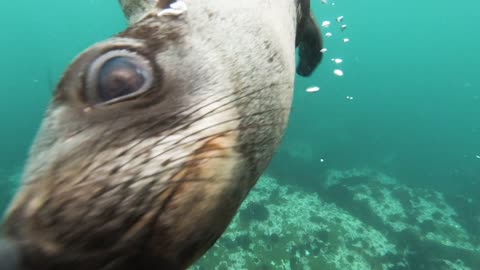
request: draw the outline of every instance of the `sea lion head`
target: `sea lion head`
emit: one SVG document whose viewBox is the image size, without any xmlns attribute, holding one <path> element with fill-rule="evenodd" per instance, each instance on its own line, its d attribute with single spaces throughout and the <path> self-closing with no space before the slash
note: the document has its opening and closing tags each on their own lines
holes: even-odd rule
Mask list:
<svg viewBox="0 0 480 270">
<path fill-rule="evenodd" d="M 32 149 L 25 170 L 21 187 L 9 209 L 4 224 L 6 244 L 16 251 L 18 269 L 52 270 L 59 269 L 184 269 L 213 245 L 228 225 L 240 204 L 265 168 L 281 138 L 286 125 L 291 103 L 295 68 L 294 58 L 295 46 L 304 46 L 303 50 L 320 57 L 319 37 L 308 38 L 312 27 L 309 13 L 299 20 L 300 3 L 290 0 L 280 0 L 275 5 L 256 0 L 228 1 L 222 0 L 173 2 L 169 1 L 126 1 L 120 1 L 130 23 L 126 30 L 107 40 L 94 45 L 79 55 L 67 69 L 57 86 Z M 300 66 L 301 74 L 310 74 L 320 59 L 309 57 Z M 253 5 L 261 3 L 271 10 L 261 10 Z"/>
</svg>

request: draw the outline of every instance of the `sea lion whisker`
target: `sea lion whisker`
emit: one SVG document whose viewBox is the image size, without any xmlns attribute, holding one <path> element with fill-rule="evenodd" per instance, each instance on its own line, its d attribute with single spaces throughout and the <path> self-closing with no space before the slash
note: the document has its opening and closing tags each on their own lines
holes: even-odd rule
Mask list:
<svg viewBox="0 0 480 270">
<path fill-rule="evenodd" d="M 171 123 L 163 129 L 158 131 L 158 133 L 161 133 L 172 128 L 173 127 L 180 124 L 183 121 L 187 119 L 195 113 L 199 111 L 203 108 L 210 105 L 227 98 L 231 97 L 231 94 L 227 94 L 216 99 L 212 101 L 210 99 L 211 95 L 207 96 L 201 101 L 193 106 L 187 108 L 177 113 L 181 115 L 185 112 L 195 109 L 189 113 L 181 118 Z M 97 141 L 91 145 L 102 147 L 99 149 L 104 149 L 109 147 L 112 143 L 116 141 L 123 136 L 124 132 L 127 131 L 133 127 L 138 126 L 138 122 L 128 126 L 114 131 L 115 136 L 103 144 L 100 143 L 107 131 L 111 131 L 110 127 L 105 129 L 104 130 L 103 136 L 97 137 Z M 161 118 L 163 119 L 156 120 L 144 129 L 140 131 L 138 136 L 141 137 L 154 127 L 165 120 L 167 117 Z M 117 155 L 119 157 L 127 153 L 132 149 L 142 143 L 146 139 L 142 139 L 137 141 L 137 142 Z M 177 131 L 185 126 L 180 126 L 180 128 L 174 129 L 168 134 L 163 137 L 165 138 L 176 133 Z M 255 93 L 250 93 L 243 96 L 244 98 Z M 201 103 L 205 101 L 210 101 L 204 105 Z M 261 91 L 269 87 L 264 87 L 259 90 Z M 142 123 L 148 122 L 149 119 L 142 121 Z M 192 121 L 195 121 L 202 118 L 200 117 Z M 213 112 L 218 108 L 214 108 L 216 109 L 210 110 Z M 231 101 L 224 104 L 231 104 Z M 96 153 L 96 151 L 92 151 L 92 153 Z M 110 126 L 114 126 L 112 123 Z M 101 167 L 102 165 L 97 166 Z M 225 105 L 221 105 L 220 107 Z M 200 106 L 197 108 L 195 107 Z M 117 121 L 118 119 L 114 120 Z"/>
<path fill-rule="evenodd" d="M 123 136 L 125 132 L 131 129 L 135 126 L 139 125 L 138 121 L 132 125 L 127 126 L 119 129 L 117 129 L 113 132 L 111 128 L 115 126 L 115 122 L 119 120 L 119 118 L 116 118 L 114 123 L 111 123 L 109 128 L 105 128 L 101 136 L 96 136 L 96 142 L 91 145 L 96 147 L 100 150 L 108 148 L 111 144 L 115 142 Z M 154 121 L 138 133 L 138 137 L 141 137 L 153 128 L 166 119 L 170 116 L 168 116 Z M 142 143 L 145 139 L 143 139 L 138 141 L 134 144 L 117 155 L 119 157 L 125 154 L 130 150 L 134 148 L 138 145 Z M 178 119 L 158 132 L 161 133 L 169 129 L 177 124 L 184 119 Z M 107 133 L 108 132 L 115 134 L 114 137 L 102 144 L 102 141 Z M 192 108 L 186 108 L 182 111 L 178 112 L 178 114 L 181 114 L 191 109 Z M 142 123 L 147 123 L 152 119 L 147 119 L 140 122 Z M 209 99 L 213 94 L 204 98 L 202 102 Z M 91 151 L 91 153 L 98 153 L 98 151 Z M 184 117 L 185 120 L 188 117 Z M 99 165 L 100 168 L 103 165 Z M 86 169 L 85 167 L 82 169 Z"/>
<path fill-rule="evenodd" d="M 133 197 L 131 203 L 135 212 L 131 212 L 121 223 L 123 227 L 127 227 L 134 226 L 144 215 L 150 211 L 152 204 L 155 199 L 154 197 L 161 195 L 167 189 L 162 189 L 157 191 L 152 197 L 149 193 L 153 187 L 157 184 L 158 180 L 153 180 L 146 183 L 138 192 L 137 196 Z M 100 213 L 100 215 L 110 214 L 112 222 L 117 222 L 118 218 L 124 217 L 124 213 L 120 211 L 115 206 L 120 204 L 128 195 L 124 196 L 118 196 L 118 202 L 112 202 L 111 204 L 113 208 L 108 210 L 106 209 L 109 212 Z M 122 185 L 122 190 L 127 191 L 131 183 L 127 182 Z M 88 210 L 95 209 L 101 205 L 93 205 Z M 145 203 L 146 199 L 150 199 L 150 203 Z"/>
<path fill-rule="evenodd" d="M 169 171 L 174 170 L 180 168 L 188 168 L 192 166 L 198 165 L 198 161 L 199 162 L 211 159 L 222 158 L 229 158 L 229 156 L 223 155 L 213 155 L 215 156 L 202 157 L 189 160 L 185 162 L 180 163 L 169 166 L 162 170 L 148 175 L 143 176 L 135 180 L 135 185 L 142 181 L 150 179 L 150 178 L 159 176 Z M 210 151 L 222 150 L 226 150 L 238 147 L 249 145 L 253 145 L 256 143 L 240 143 L 229 146 L 220 147 L 215 150 L 208 150 L 201 153 L 206 153 Z M 160 182 L 168 184 L 173 183 L 171 184 L 177 183 L 177 181 L 173 182 L 169 180 L 165 180 Z M 252 126 L 251 128 L 259 128 L 256 126 Z"/>
<path fill-rule="evenodd" d="M 238 96 L 231 100 L 230 100 L 226 103 L 222 104 L 199 116 L 189 120 L 192 121 L 186 125 L 192 124 L 190 123 L 192 122 L 196 122 L 197 121 L 205 118 L 205 116 L 213 112 L 219 113 L 218 109 L 223 107 L 229 105 L 235 104 L 236 105 L 239 100 L 244 99 L 263 91 L 266 90 L 273 88 L 273 86 L 288 85 L 287 83 L 278 83 L 274 84 L 271 84 L 267 86 L 259 88 L 250 92 L 247 92 L 247 94 Z M 233 96 L 234 95 L 230 93 L 230 94 L 216 100 L 214 100 L 200 107 L 194 111 L 194 113 L 199 111 L 205 107 L 209 106 L 219 101 Z M 176 132 L 179 130 L 184 128 L 185 127 L 180 127 L 176 130 L 173 131 Z M 245 90 L 252 86 L 248 86 L 241 90 Z M 256 98 L 253 98 L 248 101 L 254 100 Z M 233 107 L 228 107 L 229 110 Z M 219 112 L 224 112 L 225 110 L 221 111 Z"/>
<path fill-rule="evenodd" d="M 222 121 L 214 124 L 189 133 L 188 135 L 178 140 L 175 144 L 176 145 L 182 142 L 186 139 L 194 135 L 196 135 L 202 132 L 204 132 L 212 128 L 218 127 L 220 125 L 241 120 L 249 117 L 256 116 L 268 113 L 272 113 L 272 112 L 289 110 L 289 108 L 285 107 L 286 108 L 280 107 L 276 107 L 278 108 L 274 108 L 266 110 L 258 111 L 254 113 L 244 115 L 234 118 Z"/>
<path fill-rule="evenodd" d="M 168 138 L 170 135 L 174 134 L 185 127 L 185 125 L 189 125 L 192 123 L 204 118 L 207 115 L 227 105 L 232 104 L 236 101 L 250 96 L 262 91 L 269 89 L 274 86 L 279 85 L 287 85 L 287 83 L 278 83 L 274 84 L 271 84 L 267 86 L 258 89 L 236 98 L 218 106 L 207 112 L 202 115 L 192 119 L 184 125 L 179 125 L 179 123 L 188 119 L 193 115 L 198 112 L 202 109 L 232 96 L 231 93 L 227 95 L 220 97 L 215 100 L 209 100 L 209 98 L 203 99 L 210 101 L 206 104 L 202 105 L 201 103 L 202 101 L 194 106 L 188 108 L 184 110 L 184 112 L 193 108 L 195 109 L 188 114 L 183 116 L 182 118 L 168 126 L 165 130 L 167 130 L 174 126 L 179 126 L 175 129 L 172 129 L 170 133 L 165 135 L 164 138 Z M 248 86 L 241 90 L 245 90 L 252 86 Z M 163 132 L 162 129 L 159 133 Z M 129 148 L 127 151 L 131 149 Z M 198 106 L 198 108 L 195 107 Z"/>
<path fill-rule="evenodd" d="M 240 117 L 235 119 L 232 119 L 218 123 L 197 131 L 186 136 L 174 143 L 172 147 L 168 148 L 161 152 L 144 160 L 145 164 L 152 160 L 169 152 L 176 149 L 180 146 L 184 146 L 190 144 L 196 143 L 201 141 L 206 140 L 214 136 L 222 135 L 222 134 L 238 130 L 238 128 L 222 130 L 221 132 L 216 133 L 212 134 L 199 138 L 193 140 L 185 141 L 184 140 L 197 133 L 203 132 L 215 127 L 218 127 L 219 125 L 228 123 L 232 121 L 241 120 L 242 118 L 270 112 L 273 110 L 285 110 L 289 108 L 277 108 L 275 109 L 267 110 L 253 114 L 245 115 L 244 117 Z M 243 130 L 251 128 L 256 128 L 268 126 L 275 126 L 280 123 L 271 123 L 269 124 L 256 125 L 255 127 L 250 126 L 242 127 Z M 123 163 L 121 167 L 125 166 L 127 164 L 140 155 L 138 154 Z M 157 146 L 162 145 L 162 144 L 155 143 L 154 145 Z"/>
<path fill-rule="evenodd" d="M 197 165 L 197 162 L 202 161 L 206 159 L 217 158 L 227 158 L 223 155 L 218 156 L 211 156 L 207 158 L 203 158 L 192 160 L 188 162 L 182 163 L 175 166 L 170 166 L 157 173 L 149 175 L 139 178 L 136 176 L 130 177 L 129 181 L 125 181 L 118 184 L 123 184 L 124 189 L 134 183 L 136 184 L 146 179 L 157 176 L 177 168 L 182 167 L 187 168 L 194 165 Z M 116 188 L 116 185 L 105 185 L 99 190 L 93 194 L 90 200 L 95 201 L 105 193 L 105 191 L 110 190 Z M 90 181 L 76 185 L 70 185 L 76 189 L 81 189 L 94 183 Z M 219 132 L 199 139 L 198 141 L 207 140 L 213 137 L 218 136 L 223 134 L 223 132 Z M 250 125 L 243 128 L 257 128 L 266 126 L 266 123 L 261 125 Z M 231 148 L 243 146 L 249 143 L 243 143 L 230 146 Z M 57 196 L 62 196 L 63 192 L 67 192 L 69 191 L 64 189 L 62 192 L 55 192 Z M 151 160 L 169 151 L 166 151 L 158 155 L 148 159 Z M 187 155 L 183 157 L 178 157 L 175 161 L 181 160 L 181 159 L 189 156 Z M 180 147 L 180 145 L 190 143 L 190 141 L 175 145 Z M 222 147 L 217 149 L 219 150 L 224 149 L 225 151 L 229 147 Z M 51 215 L 53 219 L 58 214 L 53 213 Z M 48 205 L 51 201 L 49 199 L 46 203 L 48 207 Z M 270 125 L 274 126 L 278 123 L 272 123 Z M 165 184 L 172 184 L 167 182 L 161 181 Z M 64 205 L 69 202 L 67 201 L 60 205 Z M 95 182 L 100 182 L 104 181 L 103 179 Z M 230 131 L 234 131 L 237 129 L 233 129 Z M 88 213 L 86 213 L 81 216 L 84 216 Z M 50 209 L 54 212 L 56 210 Z M 153 180 L 156 182 L 159 180 Z M 167 150 L 172 150 L 172 148 Z"/>
<path fill-rule="evenodd" d="M 218 109 L 231 104 L 239 100 L 250 96 L 264 90 L 269 89 L 273 86 L 271 85 L 264 87 L 252 92 L 245 95 L 240 96 L 224 104 L 222 104 L 215 108 L 205 113 L 204 114 L 193 119 L 189 122 L 185 124 L 180 126 L 176 129 L 173 129 L 171 133 L 166 135 L 162 137 L 162 140 L 157 141 L 155 144 L 146 146 L 144 151 L 141 151 L 135 154 L 135 159 L 136 158 L 142 155 L 152 147 L 158 146 L 162 145 L 163 140 L 167 138 L 170 135 L 175 134 L 179 130 L 184 128 L 184 127 L 201 119 L 205 119 L 208 114 L 213 113 L 210 116 L 223 112 L 227 109 L 219 111 L 217 111 Z M 215 103 L 219 101 L 229 97 L 230 95 L 225 96 L 218 99 L 210 102 L 201 107 L 196 109 L 190 114 L 176 122 L 181 122 L 182 120 L 186 119 L 191 115 L 196 112 L 200 111 L 202 108 Z M 123 151 L 116 157 L 118 157 L 127 153 L 140 144 L 145 140 L 143 139 L 138 141 L 133 145 Z M 126 165 L 131 161 L 127 161 L 122 164 L 115 167 L 119 169 Z M 97 168 L 99 168 L 103 165 L 98 165 Z M 231 109 L 234 107 L 229 107 L 227 108 Z M 111 140 L 108 142 L 112 142 L 115 140 Z M 284 85 L 282 84 L 274 84 L 277 85 Z M 153 127 L 156 123 L 150 126 Z M 246 101 L 247 104 L 250 101 Z M 249 115 L 244 116 L 248 117 Z"/>
<path fill-rule="evenodd" d="M 106 137 L 107 137 L 108 132 L 111 132 L 111 127 L 114 127 L 119 119 L 117 118 L 115 119 L 114 119 L 112 123 L 109 124 L 110 128 L 105 128 L 102 132 L 102 133 L 95 137 L 95 142 L 91 144 L 89 148 L 85 151 L 88 155 L 87 158 L 83 159 L 82 162 L 83 164 L 80 170 L 81 171 L 87 170 L 90 165 L 92 164 L 85 161 L 90 160 L 95 156 L 95 153 L 97 153 L 103 148 L 102 145 L 101 141 Z"/>
<path fill-rule="evenodd" d="M 199 132 L 207 130 L 207 129 L 216 127 L 222 124 L 226 124 L 247 117 L 261 114 L 270 112 L 274 110 L 286 110 L 287 108 L 280 109 L 276 108 L 275 108 L 268 110 L 256 113 L 256 114 L 245 115 L 242 117 L 237 118 L 224 121 L 197 131 L 195 133 L 190 134 L 187 136 L 176 142 L 174 147 L 178 146 L 182 139 L 186 139 L 189 135 L 194 135 Z M 151 145 L 144 146 L 144 151 L 137 152 L 134 157 L 134 158 L 138 158 L 140 156 L 144 154 L 153 147 L 163 145 L 163 144 L 165 137 L 162 137 L 162 138 Z M 200 119 L 206 119 L 206 114 L 207 114 L 214 111 L 213 109 L 212 111 L 208 112 L 201 116 L 196 119 L 192 120 L 192 122 L 198 121 Z M 116 168 L 120 168 L 124 166 L 130 162 L 130 159 L 129 161 L 126 161 L 121 165 Z M 191 142 L 189 142 L 180 144 L 181 145 L 185 145 Z M 208 116 L 210 117 L 215 115 L 216 114 L 212 114 Z M 220 113 L 224 111 L 219 111 L 215 113 Z M 188 126 L 189 123 L 184 124 Z M 203 138 L 199 139 L 200 140 Z"/>
<path fill-rule="evenodd" d="M 93 203 L 90 207 L 83 209 L 82 213 L 77 218 L 81 221 L 85 220 L 90 212 L 94 209 L 98 208 L 103 201 L 98 200 L 106 192 L 97 191 L 94 195 L 89 201 Z M 103 211 L 96 213 L 99 215 L 109 216 L 111 221 L 116 221 L 118 216 L 120 216 L 123 214 L 116 211 L 117 209 L 109 207 L 102 207 Z M 98 224 L 92 224 L 89 226 L 85 226 L 82 230 L 86 232 L 91 231 L 97 229 L 101 229 Z M 58 205 L 56 214 L 55 212 L 50 216 L 55 216 L 59 214 L 59 213 L 66 204 L 70 203 L 70 201 L 66 201 L 64 204 Z M 118 196 L 118 202 L 111 202 L 108 204 L 113 207 L 119 204 L 119 203 L 126 198 L 123 196 Z M 68 236 L 75 237 L 75 236 L 69 234 L 70 230 L 66 229 L 62 234 L 58 234 L 60 238 Z M 105 185 L 103 191 L 108 190 L 115 188 L 115 186 L 109 185 Z M 136 214 L 133 218 L 130 214 L 127 218 L 135 220 L 142 217 Z M 150 181 L 152 182 L 146 184 L 144 188 L 147 187 L 147 189 L 155 184 L 155 181 Z M 121 183 L 123 187 L 120 188 L 125 190 L 129 187 L 129 183 Z M 140 200 L 144 200 L 143 196 L 136 196 Z M 74 242 L 79 239 L 74 238 L 69 242 Z M 139 203 L 135 203 L 138 208 Z M 71 226 L 76 226 L 76 224 L 71 224 Z M 124 224 L 125 220 L 121 223 Z M 79 233 L 78 237 L 81 235 Z"/>
<path fill-rule="evenodd" d="M 184 142 L 180 143 L 182 144 L 177 144 L 154 156 L 148 158 L 150 159 L 147 160 L 152 160 L 177 148 L 177 147 L 195 143 L 205 140 L 206 140 L 212 137 L 222 135 L 226 133 L 234 131 L 238 131 L 238 128 L 233 128 L 235 129 L 231 129 L 223 130 L 223 131 L 211 134 L 197 139 Z M 269 124 L 255 125 L 243 127 L 243 130 L 252 128 L 256 128 L 268 126 L 275 126 L 279 124 L 277 123 L 273 123 Z"/>
<path fill-rule="evenodd" d="M 215 151 L 226 150 L 243 146 L 252 145 L 256 144 L 254 143 L 239 143 L 229 146 L 224 146 L 215 148 L 217 149 L 211 150 L 209 149 L 198 152 L 197 153 L 202 154 L 209 153 L 207 152 Z M 169 160 L 173 163 L 177 161 L 180 161 L 190 156 L 191 155 L 184 155 L 171 160 Z M 218 158 L 223 156 L 214 156 L 212 157 L 208 157 L 211 158 Z M 224 155 L 223 157 L 225 157 Z"/>
</svg>

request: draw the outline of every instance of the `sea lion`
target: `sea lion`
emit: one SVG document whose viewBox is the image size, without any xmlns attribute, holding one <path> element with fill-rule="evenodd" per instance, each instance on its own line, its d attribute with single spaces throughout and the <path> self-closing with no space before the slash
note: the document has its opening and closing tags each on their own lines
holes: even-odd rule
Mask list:
<svg viewBox="0 0 480 270">
<path fill-rule="evenodd" d="M 2 262 L 1 269 L 45 270 L 64 269 L 74 270 L 127 269 L 185 269 L 209 249 L 224 231 L 241 203 L 267 165 L 283 134 L 291 106 L 295 69 L 295 47 L 299 48 L 300 58 L 297 73 L 303 76 L 310 75 L 322 58 L 320 33 L 310 13 L 309 0 L 186 0 L 179 2 L 164 0 L 119 0 L 129 23 L 128 28 L 114 37 L 94 45 L 79 55 L 66 70 L 57 86 L 31 150 L 20 188 L 9 208 L 3 225 L 5 244 L 0 259 L 9 253 L 10 262 Z"/>
</svg>

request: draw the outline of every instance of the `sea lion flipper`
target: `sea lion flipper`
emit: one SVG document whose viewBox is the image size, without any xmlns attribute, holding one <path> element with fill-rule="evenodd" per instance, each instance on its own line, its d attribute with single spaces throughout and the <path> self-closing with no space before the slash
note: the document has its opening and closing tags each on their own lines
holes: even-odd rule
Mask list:
<svg viewBox="0 0 480 270">
<path fill-rule="evenodd" d="M 310 15 L 303 20 L 302 25 L 297 31 L 297 40 L 299 52 L 299 62 L 296 71 L 298 75 L 306 77 L 311 75 L 320 62 L 322 58 L 323 54 L 322 50 L 323 46 L 323 43 L 320 31 L 313 17 Z"/>
</svg>

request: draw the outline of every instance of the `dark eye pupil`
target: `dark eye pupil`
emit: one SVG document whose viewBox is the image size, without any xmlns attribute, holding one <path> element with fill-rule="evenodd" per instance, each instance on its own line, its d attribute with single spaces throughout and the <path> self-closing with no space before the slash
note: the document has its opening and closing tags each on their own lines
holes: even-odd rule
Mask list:
<svg viewBox="0 0 480 270">
<path fill-rule="evenodd" d="M 141 89 L 144 84 L 146 79 L 137 66 L 129 58 L 123 57 L 114 57 L 103 64 L 99 71 L 97 86 L 99 98 L 104 102 L 133 93 Z"/>
</svg>

